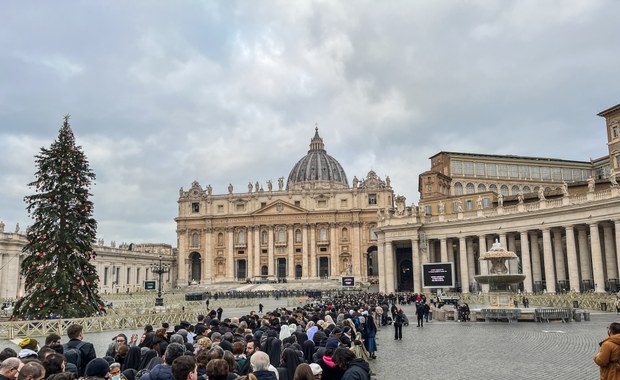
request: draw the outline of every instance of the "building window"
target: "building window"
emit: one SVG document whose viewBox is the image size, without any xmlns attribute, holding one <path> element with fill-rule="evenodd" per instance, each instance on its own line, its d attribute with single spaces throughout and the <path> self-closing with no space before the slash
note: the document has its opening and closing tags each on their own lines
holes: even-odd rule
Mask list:
<svg viewBox="0 0 620 380">
<path fill-rule="evenodd" d="M 475 170 L 476 176 L 484 176 L 485 174 L 485 164 L 481 162 L 476 162 L 475 165 Z"/>
<path fill-rule="evenodd" d="M 454 175 L 458 175 L 462 174 L 462 161 L 458 160 L 452 160 L 451 163 L 451 174 Z"/>
<path fill-rule="evenodd" d="M 108 285 L 109 269 L 110 268 L 106 267 L 104 269 L 104 284 L 102 285 L 106 286 Z"/>
<path fill-rule="evenodd" d="M 619 137 L 620 133 L 619 127 L 616 125 L 615 124 L 612 128 L 612 138 L 615 139 Z"/>
<path fill-rule="evenodd" d="M 199 234 L 195 232 L 194 232 L 191 237 L 191 247 L 198 247 L 199 245 Z"/>
<path fill-rule="evenodd" d="M 475 188 L 473 184 L 472 183 L 468 183 L 466 186 L 466 190 L 467 194 L 474 194 L 475 192 Z"/>
<path fill-rule="evenodd" d="M 473 201 L 471 200 L 466 200 L 465 205 L 467 210 L 469 210 L 473 209 Z"/>
<path fill-rule="evenodd" d="M 524 186 L 523 188 L 523 192 L 526 193 L 532 192 L 531 191 L 531 190 L 529 186 Z"/>
<path fill-rule="evenodd" d="M 348 207 L 348 203 L 347 199 L 341 199 L 341 206 L 342 208 L 346 208 Z"/>
<path fill-rule="evenodd" d="M 491 184 L 489 187 L 489 191 L 491 191 L 497 193 L 497 186 L 495 184 Z"/>
<path fill-rule="evenodd" d="M 482 199 L 482 202 L 483 208 L 487 208 L 490 207 L 491 203 L 491 199 L 486 197 Z"/>
<path fill-rule="evenodd" d="M 267 203 L 265 202 L 261 202 L 261 208 L 262 208 L 266 207 Z"/>
<path fill-rule="evenodd" d="M 376 194 L 368 194 L 368 204 L 371 205 L 376 205 L 377 203 L 377 199 Z"/>
<path fill-rule="evenodd" d="M 424 208 L 425 216 L 431 216 L 432 214 L 432 206 L 430 205 L 425 205 Z"/>
<path fill-rule="evenodd" d="M 507 177 L 508 173 L 507 165 L 503 164 L 498 164 L 498 176 L 501 177 Z"/>
<path fill-rule="evenodd" d="M 541 167 L 541 176 L 543 180 L 550 180 L 551 178 L 551 172 L 549 167 Z"/>
<path fill-rule="evenodd" d="M 286 241 L 286 230 L 283 228 L 282 228 L 277 231 L 277 241 L 280 243 L 285 243 Z"/>
<path fill-rule="evenodd" d="M 245 211 L 245 204 L 236 204 L 236 211 Z"/>
<path fill-rule="evenodd" d="M 614 159 L 615 164 L 615 168 L 620 168 L 620 155 L 616 156 L 615 157 L 615 161 Z"/>
<path fill-rule="evenodd" d="M 238 232 L 237 239 L 238 244 L 245 244 L 246 242 L 246 235 L 244 230 L 241 230 Z"/>
<path fill-rule="evenodd" d="M 497 175 L 497 168 L 496 164 L 486 164 L 486 169 L 488 178 L 489 177 L 496 177 Z"/>
<path fill-rule="evenodd" d="M 266 249 L 262 249 L 261 252 L 261 254 L 268 254 L 268 250 Z"/>
<path fill-rule="evenodd" d="M 552 176 L 553 180 L 559 181 L 562 180 L 562 173 L 561 168 L 552 168 Z"/>
<path fill-rule="evenodd" d="M 323 227 L 319 229 L 319 241 L 327 241 L 327 229 Z"/>
<path fill-rule="evenodd" d="M 519 166 L 519 177 L 522 179 L 527 179 L 529 176 L 529 167 L 527 166 L 521 165 L 523 166 Z"/>
<path fill-rule="evenodd" d="M 430 193 L 431 191 L 432 193 L 432 183 L 428 183 L 426 186 L 426 191 Z"/>
<path fill-rule="evenodd" d="M 482 184 L 479 184 L 477 190 L 477 192 L 482 193 L 480 192 L 485 192 L 486 190 L 486 185 Z"/>
<path fill-rule="evenodd" d="M 519 187 L 515 185 L 511 188 L 512 195 L 517 195 L 519 192 Z"/>
<path fill-rule="evenodd" d="M 460 182 L 456 182 L 454 185 L 454 195 L 460 196 L 458 195 L 463 195 L 463 186 Z"/>
<path fill-rule="evenodd" d="M 517 165 L 510 165 L 508 166 L 509 176 L 513 178 L 518 178 L 519 174 L 518 167 Z"/>
<path fill-rule="evenodd" d="M 243 250 L 239 250 L 237 253 L 240 255 L 244 255 L 245 253 L 245 251 Z"/>
<path fill-rule="evenodd" d="M 572 181 L 572 174 L 571 169 L 567 168 L 563 168 L 562 171 L 562 179 L 568 181 Z"/>
<path fill-rule="evenodd" d="M 319 208 L 323 208 L 327 207 L 327 201 L 322 199 L 317 201 L 317 207 Z"/>
<path fill-rule="evenodd" d="M 199 202 L 193 202 L 191 205 L 193 214 L 194 213 L 198 213 L 200 210 L 200 206 Z"/>
<path fill-rule="evenodd" d="M 295 201 L 294 204 L 295 206 L 300 207 L 300 201 Z"/>
<path fill-rule="evenodd" d="M 223 213 L 224 211 L 224 205 L 217 205 L 217 209 L 218 213 Z"/>
<path fill-rule="evenodd" d="M 463 162 L 463 174 L 467 176 L 473 176 L 474 172 L 474 163 L 472 162 L 467 161 Z"/>
<path fill-rule="evenodd" d="M 298 230 L 295 230 L 295 242 L 297 243 L 301 243 L 302 241 L 302 233 L 300 229 L 296 229 Z"/>
<path fill-rule="evenodd" d="M 507 185 L 502 185 L 500 189 L 502 195 L 504 196 L 508 196 L 509 194 L 509 190 Z"/>
</svg>

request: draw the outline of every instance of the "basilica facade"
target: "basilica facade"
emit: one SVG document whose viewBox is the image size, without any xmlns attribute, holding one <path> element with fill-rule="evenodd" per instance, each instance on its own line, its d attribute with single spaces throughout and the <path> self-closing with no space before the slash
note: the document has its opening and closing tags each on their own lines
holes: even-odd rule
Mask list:
<svg viewBox="0 0 620 380">
<path fill-rule="evenodd" d="M 181 189 L 178 200 L 179 214 L 177 218 L 179 284 L 195 282 L 201 284 L 237 281 L 271 280 L 280 281 L 316 279 L 337 279 L 343 276 L 354 276 L 362 280 L 377 279 L 379 272 L 377 249 L 378 238 L 377 233 L 378 214 L 394 207 L 395 201 L 389 177 L 382 179 L 372 170 L 363 178 L 354 177 L 350 184 L 340 163 L 326 152 L 323 140 L 316 129 L 308 151 L 292 168 L 286 181 L 283 177 L 274 182 L 247 184 L 247 191 L 238 192 L 230 185 L 227 193 L 214 194 L 210 185 L 204 187 L 195 181 L 188 190 Z"/>
</svg>

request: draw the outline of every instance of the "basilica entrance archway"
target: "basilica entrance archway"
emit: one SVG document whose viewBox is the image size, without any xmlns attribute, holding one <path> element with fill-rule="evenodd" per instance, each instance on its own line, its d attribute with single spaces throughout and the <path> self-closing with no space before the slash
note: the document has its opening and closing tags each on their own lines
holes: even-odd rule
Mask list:
<svg viewBox="0 0 620 380">
<path fill-rule="evenodd" d="M 201 257 L 200 253 L 196 252 L 192 252 L 189 257 L 190 261 L 190 271 L 191 275 L 190 277 L 190 281 L 195 281 L 198 283 L 202 282 L 201 281 Z"/>
</svg>

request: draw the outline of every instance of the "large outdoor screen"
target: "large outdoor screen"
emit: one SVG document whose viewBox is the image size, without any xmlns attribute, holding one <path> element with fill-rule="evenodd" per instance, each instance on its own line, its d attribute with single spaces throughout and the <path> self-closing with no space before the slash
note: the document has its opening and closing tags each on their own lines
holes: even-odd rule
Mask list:
<svg viewBox="0 0 620 380">
<path fill-rule="evenodd" d="M 423 288 L 454 288 L 454 266 L 453 261 L 449 263 L 430 263 L 422 264 L 423 282 Z"/>
<path fill-rule="evenodd" d="M 350 287 L 355 286 L 355 277 L 349 276 L 345 276 L 347 277 L 342 277 L 342 286 L 346 287 Z"/>
</svg>

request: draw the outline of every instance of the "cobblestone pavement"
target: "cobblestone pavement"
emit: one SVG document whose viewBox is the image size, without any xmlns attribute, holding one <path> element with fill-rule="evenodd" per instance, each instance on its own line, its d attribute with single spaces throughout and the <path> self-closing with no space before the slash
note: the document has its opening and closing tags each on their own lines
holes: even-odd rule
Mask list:
<svg viewBox="0 0 620 380">
<path fill-rule="evenodd" d="M 504 379 L 598 379 L 599 369 L 592 359 L 599 349 L 598 343 L 606 336 L 606 329 L 609 323 L 620 319 L 615 313 L 591 313 L 591 321 L 565 323 L 557 322 L 545 323 L 523 322 L 514 323 L 496 322 L 491 323 L 477 322 L 431 321 L 420 328 L 416 327 L 415 309 L 411 306 L 404 306 L 403 310 L 409 316 L 410 325 L 403 328 L 403 340 L 395 341 L 393 326 L 382 327 L 378 335 L 378 358 L 371 361 L 371 367 L 380 380 L 413 379 L 483 379 L 487 380 Z"/>
<path fill-rule="evenodd" d="M 410 325 L 403 328 L 403 341 L 394 341 L 392 326 L 382 327 L 378 334 L 378 346 L 377 359 L 369 361 L 379 380 L 416 379 L 432 380 L 447 379 L 453 380 L 468 379 L 496 380 L 501 379 L 533 379 L 537 380 L 552 379 L 598 379 L 598 368 L 591 357 L 598 352 L 598 343 L 606 336 L 606 328 L 610 322 L 620 321 L 620 317 L 613 313 L 592 312 L 590 322 L 550 323 L 519 322 L 510 324 L 503 322 L 492 323 L 476 322 L 433 321 L 420 328 L 416 327 L 415 310 L 413 306 L 404 306 L 403 310 L 409 316 Z M 108 344 L 118 332 L 87 333 L 86 340 L 94 343 L 99 357 L 103 355 Z M 224 309 L 224 317 L 238 316 L 255 308 Z M 285 306 L 283 301 L 262 300 L 266 310 L 271 310 L 279 306 Z M 10 346 L 17 349 L 14 343 L 0 340 L 0 347 Z M 129 334 L 135 331 L 123 331 Z"/>
</svg>

